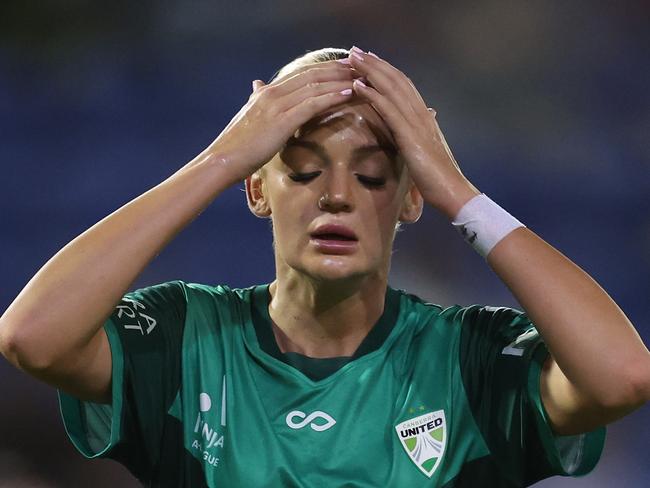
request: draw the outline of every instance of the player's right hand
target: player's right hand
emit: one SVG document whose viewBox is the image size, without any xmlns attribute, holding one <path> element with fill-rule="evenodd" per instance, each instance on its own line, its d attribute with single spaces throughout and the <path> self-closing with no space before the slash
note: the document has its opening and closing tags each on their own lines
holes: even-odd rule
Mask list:
<svg viewBox="0 0 650 488">
<path fill-rule="evenodd" d="M 353 80 L 361 76 L 355 69 L 338 61 L 329 61 L 306 65 L 266 85 L 257 79 L 253 84 L 254 90 L 247 102 L 210 146 L 206 149 L 207 153 L 218 155 L 227 166 L 233 183 L 243 180 L 273 158 L 298 128 L 319 113 L 332 106 L 347 102 L 353 95 L 340 94 L 342 90 L 351 89 Z"/>
</svg>

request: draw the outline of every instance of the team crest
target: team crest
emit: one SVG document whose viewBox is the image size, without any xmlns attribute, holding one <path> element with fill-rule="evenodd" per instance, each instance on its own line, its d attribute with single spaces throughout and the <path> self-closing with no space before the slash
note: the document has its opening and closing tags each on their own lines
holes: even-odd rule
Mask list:
<svg viewBox="0 0 650 488">
<path fill-rule="evenodd" d="M 411 459 L 416 465 L 427 477 L 431 477 L 439 465 L 444 453 L 446 444 L 446 423 L 444 410 L 433 411 L 398 424 L 395 428 L 400 442 Z"/>
</svg>

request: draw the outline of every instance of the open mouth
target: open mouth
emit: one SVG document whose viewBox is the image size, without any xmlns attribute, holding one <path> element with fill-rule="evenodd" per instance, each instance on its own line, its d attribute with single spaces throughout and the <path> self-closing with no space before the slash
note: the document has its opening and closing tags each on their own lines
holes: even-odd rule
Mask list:
<svg viewBox="0 0 650 488">
<path fill-rule="evenodd" d="M 312 237 L 316 239 L 326 240 L 331 241 L 358 241 L 354 237 L 341 234 L 331 233 L 324 233 L 320 234 L 313 234 Z"/>
<path fill-rule="evenodd" d="M 357 236 L 351 227 L 337 223 L 330 222 L 319 226 L 310 234 L 312 244 L 318 252 L 326 254 L 343 255 L 348 255 L 357 252 L 359 244 Z"/>
</svg>

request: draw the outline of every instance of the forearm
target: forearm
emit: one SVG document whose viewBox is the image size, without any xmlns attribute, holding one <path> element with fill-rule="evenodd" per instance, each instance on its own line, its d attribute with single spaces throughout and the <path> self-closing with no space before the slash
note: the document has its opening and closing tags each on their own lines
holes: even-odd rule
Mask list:
<svg viewBox="0 0 650 488">
<path fill-rule="evenodd" d="M 214 153 L 207 152 L 200 155 L 169 178 L 108 216 L 70 242 L 45 264 L 24 288 L 0 319 L 0 349 L 9 360 L 18 366 L 38 369 L 47 367 L 61 357 L 78 351 L 93 338 L 120 298 L 144 268 L 182 228 L 190 222 L 222 191 L 233 182 L 228 176 L 228 169 Z"/>
<path fill-rule="evenodd" d="M 551 354 L 564 374 L 579 393 L 598 405 L 615 408 L 625 405 L 638 405 L 648 400 L 650 380 L 650 354 L 627 317 L 610 297 L 588 274 L 527 228 L 519 228 L 509 234 L 494 247 L 487 257 L 488 263 L 513 293 L 541 334 Z"/>
<path fill-rule="evenodd" d="M 464 206 L 480 193 L 463 175 L 438 125 L 435 117 L 422 117 L 416 129 L 410 126 L 402 137 L 410 143 L 401 147 L 411 175 L 424 201 L 449 218 L 470 244 L 486 257 L 489 264 L 516 297 L 540 332 L 553 358 L 541 374 L 542 400 L 556 412 L 553 422 L 564 430 L 571 430 L 578 424 L 575 420 L 586 412 L 594 412 L 595 425 L 602 425 L 650 400 L 650 354 L 631 324 L 616 304 L 588 275 L 560 253 L 526 228 L 517 228 L 518 221 L 489 205 L 478 202 L 471 207 Z"/>
</svg>

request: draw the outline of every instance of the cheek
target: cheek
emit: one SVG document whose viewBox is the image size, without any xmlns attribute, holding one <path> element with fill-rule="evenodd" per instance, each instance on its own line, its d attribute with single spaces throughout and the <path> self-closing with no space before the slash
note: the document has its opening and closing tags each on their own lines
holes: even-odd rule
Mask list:
<svg viewBox="0 0 650 488">
<path fill-rule="evenodd" d="M 376 226 L 380 226 L 383 229 L 393 229 L 399 215 L 403 198 L 399 192 L 395 191 L 396 192 L 387 192 L 376 196 L 373 201 L 375 218 L 377 222 Z"/>
<path fill-rule="evenodd" d="M 276 199 L 271 201 L 271 205 L 272 215 L 276 245 L 279 244 L 284 247 L 288 246 L 294 248 L 298 246 L 304 245 L 310 220 L 306 209 L 309 207 L 294 195 L 286 194 L 288 195 L 281 195 L 281 199 Z"/>
<path fill-rule="evenodd" d="M 359 217 L 357 221 L 362 228 L 365 242 L 367 246 L 366 251 L 374 255 L 383 255 L 387 253 L 392 244 L 394 233 L 395 224 L 397 220 L 398 210 L 394 196 L 391 198 L 388 194 L 381 195 L 377 194 L 372 196 L 366 207 L 364 212 L 360 213 Z"/>
</svg>

